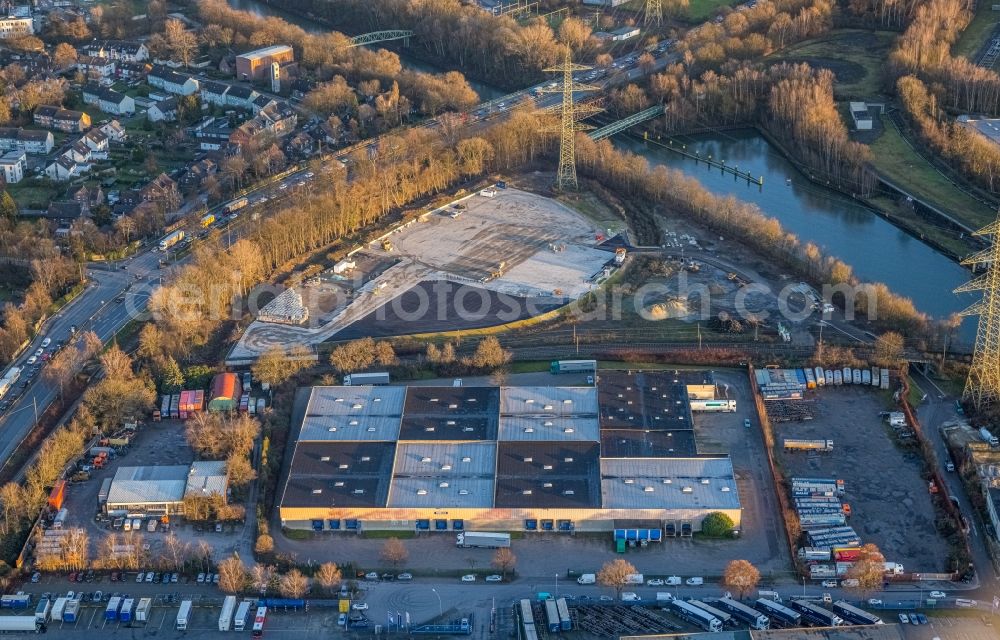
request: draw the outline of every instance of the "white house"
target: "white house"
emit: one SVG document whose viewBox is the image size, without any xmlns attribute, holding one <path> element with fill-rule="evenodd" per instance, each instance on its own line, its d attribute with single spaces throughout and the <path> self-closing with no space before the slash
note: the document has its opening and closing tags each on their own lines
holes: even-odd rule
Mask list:
<svg viewBox="0 0 1000 640">
<path fill-rule="evenodd" d="M 109 140 L 117 143 L 124 142 L 127 138 L 127 134 L 125 128 L 115 119 L 100 126 L 100 130 L 109 138 Z"/>
<path fill-rule="evenodd" d="M 152 122 L 169 121 L 174 121 L 177 117 L 177 100 L 174 98 L 169 98 L 166 100 L 156 102 L 147 109 L 147 119 Z"/>
<path fill-rule="evenodd" d="M 230 85 L 223 83 L 211 81 L 200 81 L 200 95 L 203 103 L 211 104 L 216 106 L 223 107 L 227 105 L 227 92 L 231 89 Z"/>
<path fill-rule="evenodd" d="M 229 90 L 226 97 L 226 105 L 244 109 L 251 109 L 252 103 L 260 94 L 253 89 L 248 87 L 237 85 L 233 85 Z"/>
<path fill-rule="evenodd" d="M 135 108 L 135 101 L 129 96 L 109 88 L 99 86 L 91 83 L 85 86 L 82 92 L 83 101 L 87 104 L 98 106 L 103 112 L 118 115 L 130 115 L 134 114 Z"/>
<path fill-rule="evenodd" d="M 113 40 L 106 40 L 100 41 L 96 40 L 82 47 L 87 54 L 131 63 L 144 61 L 149 59 L 149 52 L 144 43 L 131 41 Z"/>
<path fill-rule="evenodd" d="M 87 77 L 94 77 L 102 79 L 113 78 L 116 72 L 116 64 L 114 60 L 104 57 L 85 55 L 80 55 L 76 64 L 76 68 Z"/>
<path fill-rule="evenodd" d="M 34 155 L 43 155 L 51 152 L 54 145 L 54 137 L 50 131 L 30 130 L 15 128 L 0 128 L 0 150 L 5 151 L 19 150 Z"/>
<path fill-rule="evenodd" d="M 108 159 L 109 140 L 108 136 L 99 129 L 92 129 L 81 138 L 81 141 L 87 146 L 91 153 L 91 158 Z"/>
<path fill-rule="evenodd" d="M 34 34 L 33 18 L 29 17 L 6 16 L 0 19 L 0 39 L 8 39 L 17 38 Z"/>
<path fill-rule="evenodd" d="M 57 181 L 67 181 L 80 174 L 80 167 L 73 159 L 65 156 L 60 156 L 45 168 L 45 173 L 51 179 Z"/>
<path fill-rule="evenodd" d="M 189 76 L 184 75 L 163 67 L 157 66 L 147 75 L 147 81 L 150 86 L 158 88 L 172 94 L 186 96 L 191 95 L 197 92 L 199 88 L 199 84 L 197 80 Z"/>
<path fill-rule="evenodd" d="M 27 169 L 26 155 L 24 151 L 20 150 L 5 152 L 0 158 L 0 169 L 2 169 L 5 180 L 9 184 L 13 184 L 18 182 L 23 179 L 24 173 Z"/>
</svg>

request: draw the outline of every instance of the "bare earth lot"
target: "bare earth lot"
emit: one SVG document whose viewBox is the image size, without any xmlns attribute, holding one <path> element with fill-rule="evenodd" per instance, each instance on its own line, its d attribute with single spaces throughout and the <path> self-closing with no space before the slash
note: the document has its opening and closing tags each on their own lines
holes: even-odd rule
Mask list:
<svg viewBox="0 0 1000 640">
<path fill-rule="evenodd" d="M 273 345 L 316 344 L 331 338 L 339 340 L 341 331 L 410 291 L 411 296 L 421 282 L 446 280 L 471 291 L 467 297 L 473 309 L 479 309 L 480 295 L 495 301 L 497 293 L 516 299 L 542 300 L 543 306 L 571 301 L 591 290 L 605 263 L 613 258 L 613 252 L 597 248 L 600 230 L 581 215 L 557 201 L 514 189 L 505 189 L 492 199 L 476 195 L 463 199 L 461 210 L 447 207 L 431 211 L 397 229 L 386 238 L 393 245 L 386 251 L 377 241 L 355 255 L 362 278 L 347 274 L 352 284 L 325 282 L 322 275 L 301 292 L 306 304 L 318 300 L 305 327 L 253 322 L 230 354 L 230 360 L 250 359 Z M 439 315 L 437 305 L 428 307 L 430 316 L 444 315 L 446 322 L 436 330 L 447 329 L 455 310 Z M 490 316 L 509 310 L 503 303 L 495 310 L 490 307 L 476 326 L 486 325 Z M 368 276 L 369 265 L 393 262 L 392 266 L 373 277 Z M 492 325 L 511 321 L 498 319 Z"/>
<path fill-rule="evenodd" d="M 851 505 L 853 514 L 849 521 L 864 541 L 876 543 L 888 561 L 902 563 L 907 572 L 945 572 L 949 549 L 934 527 L 935 516 L 925 480 L 921 477 L 922 461 L 915 449 L 902 448 L 895 443 L 889 426 L 879 418 L 879 412 L 887 409 L 885 394 L 871 388 L 853 387 L 822 388 L 816 392 L 816 418 L 802 423 L 779 423 L 775 425 L 777 441 L 787 437 L 834 440 L 833 453 L 809 455 L 803 452 L 780 452 L 779 457 L 787 475 L 844 479 L 846 488 L 845 501 Z"/>
</svg>

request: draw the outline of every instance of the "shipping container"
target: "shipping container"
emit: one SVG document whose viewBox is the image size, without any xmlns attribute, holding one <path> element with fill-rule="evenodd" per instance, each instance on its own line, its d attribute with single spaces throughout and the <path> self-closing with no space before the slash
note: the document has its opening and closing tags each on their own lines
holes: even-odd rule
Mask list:
<svg viewBox="0 0 1000 640">
<path fill-rule="evenodd" d="M 129 622 L 132 620 L 132 616 L 134 604 L 134 600 L 131 598 L 125 598 L 122 603 L 119 613 L 119 620 L 123 622 Z"/>
<path fill-rule="evenodd" d="M 121 598 L 117 596 L 110 598 L 105 610 L 105 620 L 110 621 L 116 621 L 118 618 L 118 612 L 121 605 Z"/>
<path fill-rule="evenodd" d="M 236 597 L 231 595 L 225 597 L 218 621 L 218 625 L 219 631 L 229 631 L 235 608 L 236 608 Z"/>
<path fill-rule="evenodd" d="M 67 484 L 65 480 L 58 480 L 53 487 L 49 495 L 48 502 L 49 508 L 54 511 L 58 511 L 62 508 L 65 497 L 65 492 Z"/>
<path fill-rule="evenodd" d="M 76 623 L 79 617 L 80 601 L 74 599 L 66 602 L 62 618 L 63 622 L 70 623 Z"/>
<path fill-rule="evenodd" d="M 140 599 L 136 608 L 135 617 L 136 621 L 141 622 L 148 622 L 152 606 L 152 599 L 147 597 Z"/>
<path fill-rule="evenodd" d="M 253 602 L 249 600 L 243 600 L 239 605 L 234 618 L 234 630 L 239 631 L 244 631 L 248 615 Z"/>
<path fill-rule="evenodd" d="M 597 360 L 558 360 L 551 363 L 550 368 L 550 372 L 554 374 L 571 373 L 596 373 L 597 365 Z"/>
</svg>

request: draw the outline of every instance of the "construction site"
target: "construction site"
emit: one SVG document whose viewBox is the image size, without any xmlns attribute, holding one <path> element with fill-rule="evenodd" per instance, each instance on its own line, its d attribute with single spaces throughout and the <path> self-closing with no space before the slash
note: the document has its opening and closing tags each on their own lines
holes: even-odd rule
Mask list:
<svg viewBox="0 0 1000 640">
<path fill-rule="evenodd" d="M 380 335 L 401 335 L 498 325 L 535 316 L 569 303 L 600 285 L 624 256 L 611 246 L 602 246 L 606 235 L 581 215 L 555 200 L 511 188 L 489 188 L 408 220 L 368 244 L 354 249 L 332 268 L 297 286 L 291 304 L 302 304 L 308 313 L 289 308 L 289 296 L 280 296 L 283 307 L 278 315 L 265 307 L 261 314 L 309 318 L 301 324 L 257 320 L 250 325 L 229 356 L 229 362 L 247 362 L 274 345 L 299 344 L 313 345 L 328 340 L 342 340 L 370 334 L 376 326 Z"/>
</svg>

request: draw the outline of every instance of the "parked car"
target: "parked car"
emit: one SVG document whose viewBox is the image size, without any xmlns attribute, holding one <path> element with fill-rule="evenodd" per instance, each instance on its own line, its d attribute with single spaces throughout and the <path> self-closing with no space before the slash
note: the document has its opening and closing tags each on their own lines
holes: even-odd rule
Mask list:
<svg viewBox="0 0 1000 640">
<path fill-rule="evenodd" d="M 883 606 L 883 601 L 880 599 L 874 598 L 872 598 L 867 601 L 869 606 L 872 607 L 879 607 Z"/>
<path fill-rule="evenodd" d="M 647 586 L 655 587 L 658 586 L 662 586 L 665 584 L 664 580 L 660 579 L 656 578 L 658 579 L 651 579 L 647 580 Z"/>
<path fill-rule="evenodd" d="M 822 583 L 822 587 L 827 588 L 836 588 L 837 586 L 837 581 L 835 580 L 824 580 Z"/>
<path fill-rule="evenodd" d="M 27 361 L 28 366 L 29 365 L 33 365 L 37 363 L 38 357 L 34 355 L 30 357 L 29 357 Z"/>
<path fill-rule="evenodd" d="M 147 572 L 145 581 L 146 583 L 150 583 L 154 582 L 156 575 L 154 572 Z"/>
<path fill-rule="evenodd" d="M 358 603 L 356 603 L 352 604 L 352 609 L 354 610 L 361 611 L 368 610 L 368 603 L 362 602 Z"/>
<path fill-rule="evenodd" d="M 614 601 L 614 597 L 606 595 L 601 595 L 599 599 L 603 602 L 607 602 Z"/>
<path fill-rule="evenodd" d="M 927 618 L 924 614 L 920 613 L 915 614 L 911 614 L 911 619 L 913 615 L 915 615 L 918 619 L 919 623 L 922 625 L 928 624 L 929 622 Z"/>
<path fill-rule="evenodd" d="M 95 592 L 94 593 L 92 599 L 95 602 L 101 602 L 103 599 L 103 592 L 99 590 Z"/>
<path fill-rule="evenodd" d="M 939 591 L 931 591 L 929 594 L 929 598 L 936 599 L 943 599 L 947 597 L 945 592 Z"/>
<path fill-rule="evenodd" d="M 905 624 L 909 624 L 909 616 L 905 613 L 899 613 L 898 616 L 900 623 Z"/>
<path fill-rule="evenodd" d="M 486 577 L 485 580 L 487 582 L 501 582 L 502 580 L 502 576 L 495 574 Z"/>
<path fill-rule="evenodd" d="M 46 337 L 42 342 L 41 345 L 42 348 L 47 348 L 51 343 L 51 338 Z"/>
<path fill-rule="evenodd" d="M 685 581 L 687 585 L 692 586 L 703 585 L 704 581 L 702 577 L 691 577 Z"/>
<path fill-rule="evenodd" d="M 750 419 L 747 418 L 746 420 L 745 418 L 743 423 L 745 428 L 751 428 L 751 423 Z"/>
<path fill-rule="evenodd" d="M 135 582 L 137 583 L 141 583 L 144 581 L 145 577 L 145 573 L 140 571 L 137 575 Z"/>
<path fill-rule="evenodd" d="M 179 574 L 175 572 L 171 576 L 171 583 L 177 583 L 179 580 Z"/>
<path fill-rule="evenodd" d="M 377 581 L 379 578 L 379 574 L 376 572 L 370 572 L 364 575 L 366 580 L 372 580 Z"/>
<path fill-rule="evenodd" d="M 340 613 L 338 617 L 338 626 L 345 626 L 347 621 L 347 614 L 345 613 Z"/>
<path fill-rule="evenodd" d="M 201 584 L 205 582 L 205 577 L 206 577 L 205 573 L 199 573 L 197 577 L 197 583 Z"/>
<path fill-rule="evenodd" d="M 475 582 L 477 577 L 473 574 L 466 574 L 461 577 L 461 581 L 464 582 Z"/>
<path fill-rule="evenodd" d="M 412 574 L 408 573 L 402 573 L 397 576 L 397 580 L 404 581 L 412 580 Z"/>
<path fill-rule="evenodd" d="M 34 572 L 31 577 L 31 582 L 34 583 L 38 583 L 40 580 L 41 575 L 40 572 Z"/>
</svg>

